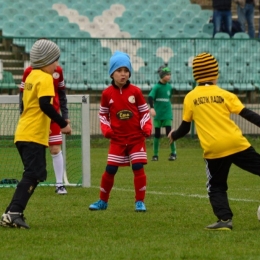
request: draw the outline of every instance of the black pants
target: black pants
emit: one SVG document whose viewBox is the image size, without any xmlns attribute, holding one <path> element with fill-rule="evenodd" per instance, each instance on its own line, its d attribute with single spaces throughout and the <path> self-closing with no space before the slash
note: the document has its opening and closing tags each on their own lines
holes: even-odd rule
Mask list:
<svg viewBox="0 0 260 260">
<path fill-rule="evenodd" d="M 212 159 L 205 159 L 206 166 L 207 182 L 207 189 L 210 201 L 213 211 L 217 218 L 222 220 L 231 219 L 233 215 L 229 205 L 227 194 L 228 187 L 227 182 L 230 167 L 233 163 L 240 168 L 249 172 L 253 174 L 260 175 L 260 154 L 257 153 L 253 147 L 249 147 L 249 148 L 241 152 L 236 153 L 222 158 Z"/>
<path fill-rule="evenodd" d="M 47 177 L 46 164 L 46 147 L 43 145 L 37 143 L 31 142 L 25 142 L 17 141 L 16 145 L 24 166 L 24 171 L 23 176 L 30 177 L 28 178 L 33 178 L 39 181 L 45 181 Z"/>
<path fill-rule="evenodd" d="M 46 166 L 46 156 L 45 158 L 46 151 L 46 147 L 43 145 L 31 142 L 16 142 L 16 146 L 18 150 L 22 160 L 24 168 L 22 180 L 18 184 L 12 199 L 5 212 L 18 212 L 22 213 L 25 209 L 28 202 L 39 182 L 46 180 L 47 175 Z"/>
</svg>

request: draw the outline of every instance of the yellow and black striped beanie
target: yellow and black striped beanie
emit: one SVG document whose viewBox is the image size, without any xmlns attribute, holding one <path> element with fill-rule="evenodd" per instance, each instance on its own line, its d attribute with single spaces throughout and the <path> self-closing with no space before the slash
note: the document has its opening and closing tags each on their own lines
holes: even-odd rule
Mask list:
<svg viewBox="0 0 260 260">
<path fill-rule="evenodd" d="M 209 53 L 204 52 L 196 56 L 193 60 L 193 76 L 196 81 L 200 83 L 202 82 L 206 82 L 214 80 L 218 78 L 218 63 L 214 56 Z"/>
</svg>

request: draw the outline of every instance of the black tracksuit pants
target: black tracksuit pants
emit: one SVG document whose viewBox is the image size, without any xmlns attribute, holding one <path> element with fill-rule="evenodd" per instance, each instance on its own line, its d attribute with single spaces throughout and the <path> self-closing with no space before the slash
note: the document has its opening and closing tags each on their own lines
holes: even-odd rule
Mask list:
<svg viewBox="0 0 260 260">
<path fill-rule="evenodd" d="M 32 142 L 27 142 L 17 141 L 16 145 L 24 166 L 23 176 L 21 180 L 18 184 L 11 201 L 5 212 L 16 212 L 23 213 L 29 200 L 33 193 L 39 182 L 46 180 L 47 176 L 46 165 L 46 148 L 44 145 Z"/>
<path fill-rule="evenodd" d="M 233 214 L 230 208 L 227 195 L 228 186 L 227 183 L 228 176 L 231 165 L 234 164 L 242 169 L 247 171 L 253 174 L 260 175 L 260 154 L 257 153 L 253 147 L 249 147 L 249 148 L 241 152 L 236 153 L 225 157 L 214 159 L 204 159 L 206 164 L 207 184 L 207 189 L 211 205 L 214 213 L 218 218 L 223 220 L 232 219 Z"/>
</svg>

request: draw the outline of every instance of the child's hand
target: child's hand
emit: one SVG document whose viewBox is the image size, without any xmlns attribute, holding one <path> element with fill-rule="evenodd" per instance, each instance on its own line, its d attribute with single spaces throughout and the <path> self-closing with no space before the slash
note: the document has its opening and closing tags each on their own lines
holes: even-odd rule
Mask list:
<svg viewBox="0 0 260 260">
<path fill-rule="evenodd" d="M 141 133 L 145 136 L 143 137 L 149 137 L 150 135 L 144 132 Z"/>
<path fill-rule="evenodd" d="M 106 131 L 108 132 L 104 133 L 104 137 L 110 139 L 114 136 L 114 133 L 112 129 L 110 130 L 112 131 Z"/>
<path fill-rule="evenodd" d="M 156 116 L 156 112 L 154 108 L 151 108 L 150 111 L 151 116 L 154 117 Z"/>
<path fill-rule="evenodd" d="M 147 128 L 144 127 L 142 130 L 143 135 L 146 137 L 147 137 L 151 136 L 152 130 L 153 129 Z"/>
<path fill-rule="evenodd" d="M 65 134 L 71 135 L 71 130 L 72 132 L 70 125 L 68 124 L 67 126 L 61 129 L 61 131 L 64 135 Z"/>
<path fill-rule="evenodd" d="M 171 135 L 174 131 L 174 129 L 172 129 L 168 135 L 167 137 L 169 138 L 170 144 L 174 142 L 174 140 L 173 140 Z"/>
</svg>

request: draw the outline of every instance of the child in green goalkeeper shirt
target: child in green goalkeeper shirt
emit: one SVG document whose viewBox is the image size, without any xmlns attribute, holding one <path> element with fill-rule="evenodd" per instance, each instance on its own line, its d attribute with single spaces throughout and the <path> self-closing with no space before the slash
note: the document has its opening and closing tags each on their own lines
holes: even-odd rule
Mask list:
<svg viewBox="0 0 260 260">
<path fill-rule="evenodd" d="M 153 150 L 154 154 L 151 161 L 158 161 L 159 141 L 161 134 L 161 127 L 165 127 L 167 137 L 170 132 L 172 125 L 173 116 L 171 102 L 171 97 L 173 93 L 173 90 L 171 86 L 168 82 L 170 81 L 171 77 L 171 71 L 167 66 L 163 65 L 158 69 L 158 73 L 160 77 L 160 79 L 158 83 L 154 85 L 148 96 L 148 100 L 150 107 L 150 112 L 152 117 L 154 118 L 153 123 L 155 130 L 154 137 Z M 175 142 L 170 144 L 171 153 L 168 160 L 173 161 L 177 159 L 176 153 L 176 149 Z"/>
</svg>

